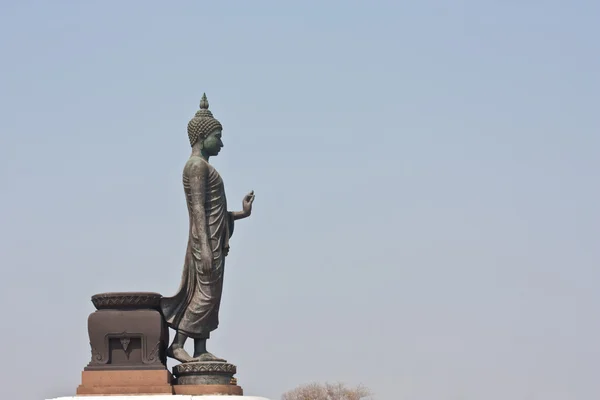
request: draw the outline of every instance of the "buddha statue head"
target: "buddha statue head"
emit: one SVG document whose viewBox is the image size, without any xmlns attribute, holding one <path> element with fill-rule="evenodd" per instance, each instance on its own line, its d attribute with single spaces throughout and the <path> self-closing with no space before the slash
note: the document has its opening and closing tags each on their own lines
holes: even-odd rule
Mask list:
<svg viewBox="0 0 600 400">
<path fill-rule="evenodd" d="M 222 126 L 220 122 L 212 116 L 212 112 L 208 110 L 209 104 L 205 93 L 203 95 L 200 104 L 200 108 L 189 122 L 187 128 L 189 140 L 192 147 L 199 146 L 200 150 L 210 156 L 216 156 L 219 152 L 223 145 L 221 138 L 222 134 Z"/>
</svg>

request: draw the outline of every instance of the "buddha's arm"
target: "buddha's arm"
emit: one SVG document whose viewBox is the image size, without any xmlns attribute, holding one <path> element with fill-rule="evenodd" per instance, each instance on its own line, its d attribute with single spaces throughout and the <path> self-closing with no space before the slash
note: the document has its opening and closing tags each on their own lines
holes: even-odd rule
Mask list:
<svg viewBox="0 0 600 400">
<path fill-rule="evenodd" d="M 199 164 L 194 166 L 190 177 L 190 193 L 192 205 L 191 208 L 195 229 L 195 233 L 199 240 L 201 248 L 200 249 L 204 259 L 212 259 L 212 255 L 208 257 L 204 256 L 212 252 L 209 239 L 209 233 L 205 208 L 205 204 L 207 185 L 208 169 L 204 164 Z"/>
<path fill-rule="evenodd" d="M 243 219 L 249 217 L 250 214 L 243 211 L 233 211 L 229 213 L 232 215 L 234 221 L 236 220 Z"/>
</svg>

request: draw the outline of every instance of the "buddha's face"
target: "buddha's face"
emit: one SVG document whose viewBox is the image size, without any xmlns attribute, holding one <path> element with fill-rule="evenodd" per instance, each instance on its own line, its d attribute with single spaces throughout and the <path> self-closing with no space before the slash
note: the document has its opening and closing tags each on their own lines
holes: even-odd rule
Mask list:
<svg viewBox="0 0 600 400">
<path fill-rule="evenodd" d="M 203 149 L 206 154 L 210 156 L 216 156 L 224 145 L 222 141 L 222 134 L 221 130 L 215 130 L 204 139 L 203 145 Z"/>
</svg>

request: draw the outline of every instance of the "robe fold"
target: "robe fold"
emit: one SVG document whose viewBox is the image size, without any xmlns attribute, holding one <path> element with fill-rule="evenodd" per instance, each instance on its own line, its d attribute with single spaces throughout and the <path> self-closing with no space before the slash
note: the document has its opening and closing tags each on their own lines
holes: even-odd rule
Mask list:
<svg viewBox="0 0 600 400">
<path fill-rule="evenodd" d="M 218 316 L 222 293 L 225 259 L 229 249 L 229 239 L 233 232 L 233 216 L 227 210 L 227 203 L 222 179 L 214 167 L 199 157 L 191 157 L 184 169 L 183 183 L 189 215 L 189 237 L 180 288 L 173 297 L 164 297 L 161 302 L 162 313 L 169 326 L 179 332 L 193 338 L 208 338 L 210 333 L 218 327 L 219 321 Z M 194 171 L 194 164 L 205 163 L 208 170 L 205 186 L 204 205 L 209 240 L 212 254 L 202 254 L 200 238 L 196 234 L 195 220 L 192 211 L 193 207 L 190 183 L 191 175 Z M 205 276 L 202 271 L 201 259 L 208 256 L 213 258 L 213 276 Z"/>
</svg>

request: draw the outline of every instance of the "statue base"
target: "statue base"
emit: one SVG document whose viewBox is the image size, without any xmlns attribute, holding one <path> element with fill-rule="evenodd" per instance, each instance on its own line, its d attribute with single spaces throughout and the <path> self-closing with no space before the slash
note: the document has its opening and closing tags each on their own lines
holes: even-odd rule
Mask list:
<svg viewBox="0 0 600 400">
<path fill-rule="evenodd" d="M 173 367 L 173 373 L 175 377 L 173 388 L 175 394 L 196 395 L 208 395 L 212 394 L 233 395 L 242 395 L 243 391 L 241 387 L 237 385 L 237 380 L 233 377 L 237 370 L 235 365 L 225 362 L 192 362 L 179 364 Z"/>
<path fill-rule="evenodd" d="M 219 399 L 226 398 L 225 396 L 243 396 L 243 390 L 240 386 L 234 385 L 173 385 L 174 395 L 182 395 L 203 396 L 212 395 L 219 396 Z"/>
<path fill-rule="evenodd" d="M 104 396 L 86 396 L 82 399 L 82 397 L 62 397 L 49 400 L 270 400 L 264 397 L 247 396 L 227 395 L 143 395 L 133 396 L 127 395 L 129 396 L 112 396 L 108 397 Z"/>
<path fill-rule="evenodd" d="M 82 376 L 82 384 L 78 387 L 76 392 L 78 396 L 101 395 L 131 395 L 164 394 L 169 395 L 173 394 L 173 388 L 171 384 L 172 376 L 167 370 L 107 370 L 103 371 L 83 371 Z"/>
</svg>

